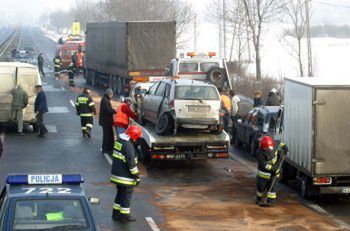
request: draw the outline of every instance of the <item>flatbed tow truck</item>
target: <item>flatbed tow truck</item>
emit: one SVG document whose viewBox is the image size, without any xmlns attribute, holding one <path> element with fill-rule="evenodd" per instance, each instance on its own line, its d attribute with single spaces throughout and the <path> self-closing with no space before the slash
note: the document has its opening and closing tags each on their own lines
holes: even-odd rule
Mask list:
<svg viewBox="0 0 350 231">
<path fill-rule="evenodd" d="M 230 141 L 229 136 L 225 131 L 219 134 L 212 134 L 207 131 L 198 131 L 194 132 L 190 130 L 179 131 L 176 135 L 158 135 L 155 131 L 154 126 L 150 125 L 142 126 L 134 122 L 134 124 L 141 127 L 143 133 L 140 148 L 141 157 L 144 161 L 161 160 L 192 160 L 216 158 L 228 158 Z"/>
</svg>

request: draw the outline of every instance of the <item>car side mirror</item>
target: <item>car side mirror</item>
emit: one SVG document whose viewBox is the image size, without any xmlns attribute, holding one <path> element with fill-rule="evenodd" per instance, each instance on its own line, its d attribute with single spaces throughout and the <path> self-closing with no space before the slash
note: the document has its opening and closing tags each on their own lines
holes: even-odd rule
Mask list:
<svg viewBox="0 0 350 231">
<path fill-rule="evenodd" d="M 100 198 L 98 197 L 90 197 L 89 200 L 90 203 L 93 204 L 100 204 Z"/>
</svg>

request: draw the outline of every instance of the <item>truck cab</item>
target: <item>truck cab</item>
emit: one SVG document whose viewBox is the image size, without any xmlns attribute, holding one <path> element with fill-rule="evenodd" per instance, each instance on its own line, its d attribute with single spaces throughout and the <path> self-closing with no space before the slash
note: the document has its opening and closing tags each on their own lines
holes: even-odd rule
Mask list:
<svg viewBox="0 0 350 231">
<path fill-rule="evenodd" d="M 179 58 L 173 59 L 170 64 L 170 68 L 168 71 L 167 75 L 175 77 L 182 79 L 197 80 L 208 81 L 217 86 L 218 87 L 223 87 L 226 82 L 228 89 L 233 89 L 233 87 L 230 79 L 228 73 L 227 67 L 225 59 L 220 58 L 216 56 L 215 52 L 202 53 L 188 52 L 186 57 L 182 53 Z"/>
</svg>

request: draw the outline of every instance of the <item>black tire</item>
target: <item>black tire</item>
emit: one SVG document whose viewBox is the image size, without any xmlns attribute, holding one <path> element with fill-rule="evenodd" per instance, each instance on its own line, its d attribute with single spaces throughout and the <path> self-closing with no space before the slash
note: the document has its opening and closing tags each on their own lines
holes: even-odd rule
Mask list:
<svg viewBox="0 0 350 231">
<path fill-rule="evenodd" d="M 234 136 L 234 146 L 238 148 L 241 147 L 242 144 L 239 140 L 237 133 L 235 133 Z"/>
<path fill-rule="evenodd" d="M 156 125 L 155 130 L 157 134 L 162 135 L 169 134 L 170 131 L 172 127 L 172 119 L 170 115 L 165 113 L 158 118 Z"/>
<path fill-rule="evenodd" d="M 250 152 L 251 156 L 256 157 L 256 153 L 258 146 L 256 139 L 254 137 L 250 143 Z"/>
<path fill-rule="evenodd" d="M 301 178 L 300 183 L 300 193 L 302 198 L 307 199 L 311 197 L 312 195 L 312 184 L 309 179 L 310 178 L 305 175 L 304 174 Z"/>
<path fill-rule="evenodd" d="M 281 175 L 280 182 L 286 185 L 288 184 L 290 177 L 290 167 L 288 163 L 286 162 L 284 162 L 282 166 L 281 173 Z"/>
<path fill-rule="evenodd" d="M 209 81 L 213 84 L 218 87 L 222 87 L 224 83 L 227 78 L 225 70 L 219 67 L 213 66 L 208 71 L 207 76 Z"/>
</svg>

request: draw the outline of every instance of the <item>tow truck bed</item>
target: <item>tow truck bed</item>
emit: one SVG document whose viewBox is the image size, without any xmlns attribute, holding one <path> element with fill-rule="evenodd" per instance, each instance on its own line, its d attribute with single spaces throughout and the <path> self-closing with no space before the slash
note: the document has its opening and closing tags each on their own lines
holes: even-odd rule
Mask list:
<svg viewBox="0 0 350 231">
<path fill-rule="evenodd" d="M 143 126 L 138 125 L 142 128 L 143 138 L 141 146 L 141 151 L 143 158 L 148 157 L 152 159 L 196 159 L 219 158 L 227 158 L 228 154 L 230 141 L 227 133 L 223 132 L 220 134 L 212 134 L 207 131 L 195 130 L 186 130 L 180 131 L 175 135 L 170 135 L 162 136 L 157 134 L 154 129 L 154 126 L 149 125 Z"/>
</svg>

